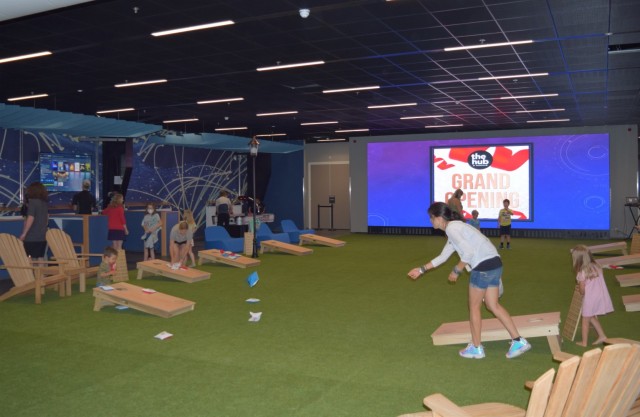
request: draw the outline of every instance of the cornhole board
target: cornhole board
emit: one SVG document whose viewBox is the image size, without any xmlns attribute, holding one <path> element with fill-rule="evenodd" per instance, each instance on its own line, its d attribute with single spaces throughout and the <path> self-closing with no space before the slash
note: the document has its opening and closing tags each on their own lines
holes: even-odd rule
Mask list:
<svg viewBox="0 0 640 417">
<path fill-rule="evenodd" d="M 576 285 L 573 295 L 569 311 L 565 320 L 562 332 L 562 336 L 566 339 L 573 341 L 575 337 L 581 318 L 583 298 L 582 294 L 580 294 L 579 287 Z"/>
<path fill-rule="evenodd" d="M 267 240 L 260 242 L 260 252 L 262 253 L 270 251 L 277 251 L 299 256 L 306 255 L 313 253 L 313 249 L 305 248 L 300 246 L 282 242 L 275 240 Z"/>
<path fill-rule="evenodd" d="M 333 247 L 338 247 L 345 246 L 346 242 L 326 237 L 321 236 L 314 234 L 302 234 L 298 237 L 300 238 L 299 245 L 301 246 L 305 244 L 312 244 L 328 246 Z"/>
<path fill-rule="evenodd" d="M 106 291 L 99 287 L 93 288 L 93 294 L 95 298 L 94 311 L 100 311 L 104 306 L 119 305 L 127 306 L 134 309 L 165 318 L 169 318 L 179 314 L 194 310 L 195 302 L 183 299 L 159 292 L 151 293 L 143 292 L 143 288 L 125 282 L 121 282 L 110 285 L 115 289 Z"/>
<path fill-rule="evenodd" d="M 215 263 L 220 263 L 240 268 L 254 267 L 260 265 L 260 260 L 236 254 L 236 256 L 231 256 L 231 254 L 227 252 L 222 252 L 218 249 L 211 249 L 207 250 L 198 251 L 199 263 L 201 266 L 204 262 L 209 261 Z"/>
<path fill-rule="evenodd" d="M 620 344 L 622 343 L 627 344 L 640 344 L 640 341 L 624 338 L 608 338 L 604 340 L 604 344 L 608 345 L 613 344 Z"/>
<path fill-rule="evenodd" d="M 640 264 L 640 252 L 635 254 L 625 255 L 621 256 L 604 258 L 597 259 L 596 262 L 602 267 L 606 267 L 610 265 L 615 265 L 617 266 L 635 264 Z"/>
<path fill-rule="evenodd" d="M 631 295 L 627 295 L 622 297 L 623 303 L 625 306 L 625 310 L 628 312 L 635 312 L 640 311 L 640 294 L 635 294 Z"/>
<path fill-rule="evenodd" d="M 616 275 L 616 279 L 619 283 L 621 287 L 638 286 L 640 286 L 640 273 L 634 273 L 630 274 Z"/>
<path fill-rule="evenodd" d="M 189 283 L 205 280 L 210 278 L 210 273 L 192 268 L 172 270 L 166 261 L 157 259 L 137 263 L 138 274 L 136 279 L 140 280 L 145 272 L 155 275 L 165 276 L 166 277 Z"/>
<path fill-rule="evenodd" d="M 116 274 L 112 276 L 112 282 L 119 282 L 128 281 L 129 279 L 126 256 L 125 250 L 119 248 L 118 253 L 118 257 L 116 263 Z"/>
<path fill-rule="evenodd" d="M 587 247 L 593 255 L 594 254 L 603 253 L 615 251 L 621 251 L 621 255 L 628 255 L 627 248 L 627 244 L 624 240 L 619 242 L 616 242 L 604 244 L 588 246 Z"/>
<path fill-rule="evenodd" d="M 560 320 L 560 312 L 545 313 L 517 316 L 511 316 L 518 330 L 520 335 L 526 338 L 541 337 L 546 336 L 552 353 L 553 354 L 561 351 L 560 343 L 561 343 L 559 326 Z M 470 325 L 468 321 L 444 323 L 431 335 L 434 345 L 466 344 L 471 341 Z M 482 331 L 481 335 L 482 341 L 511 340 L 510 335 L 497 318 L 482 320 Z"/>
</svg>

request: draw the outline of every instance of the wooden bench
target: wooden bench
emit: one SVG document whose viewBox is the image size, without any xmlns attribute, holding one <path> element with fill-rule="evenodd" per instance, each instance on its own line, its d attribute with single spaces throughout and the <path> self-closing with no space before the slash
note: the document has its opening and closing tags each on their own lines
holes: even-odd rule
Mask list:
<svg viewBox="0 0 640 417">
<path fill-rule="evenodd" d="M 145 272 L 155 275 L 163 276 L 185 282 L 192 283 L 208 279 L 210 278 L 210 273 L 192 268 L 172 270 L 167 261 L 157 259 L 137 263 L 138 272 L 137 277 L 138 280 L 142 279 Z"/>
<path fill-rule="evenodd" d="M 621 256 L 604 258 L 597 259 L 596 261 L 601 267 L 605 268 L 610 265 L 614 265 L 618 266 L 634 264 L 640 264 L 640 252 L 635 254 L 625 255 Z"/>
<path fill-rule="evenodd" d="M 610 252 L 615 251 L 621 251 L 621 255 L 628 255 L 627 248 L 627 244 L 624 240 L 619 242 L 616 242 L 597 245 L 587 246 L 591 253 L 594 254 Z"/>
<path fill-rule="evenodd" d="M 635 312 L 640 311 L 640 294 L 635 294 L 631 295 L 627 295 L 622 297 L 623 303 L 627 312 Z"/>
<path fill-rule="evenodd" d="M 271 251 L 277 251 L 299 256 L 306 255 L 313 253 L 313 249 L 305 248 L 300 246 L 282 242 L 275 240 L 266 240 L 261 242 L 260 243 L 260 253 Z"/>
<path fill-rule="evenodd" d="M 619 283 L 621 287 L 638 286 L 640 285 L 640 273 L 634 273 L 630 274 L 616 275 L 616 279 Z"/>
<path fill-rule="evenodd" d="M 141 311 L 161 317 L 167 318 L 190 311 L 194 310 L 195 302 L 183 299 L 159 292 L 150 293 L 144 292 L 142 287 L 135 286 L 125 282 L 112 284 L 112 290 L 105 290 L 100 287 L 93 288 L 93 294 L 95 298 L 94 311 L 100 311 L 104 306 L 119 305 L 126 306 Z"/>
<path fill-rule="evenodd" d="M 301 246 L 305 244 L 311 244 L 322 245 L 332 247 L 338 247 L 345 246 L 346 242 L 314 234 L 302 234 L 298 237 L 300 238 L 299 245 Z"/>
<path fill-rule="evenodd" d="M 560 322 L 560 312 L 545 313 L 517 316 L 511 316 L 521 336 L 527 338 L 546 336 L 552 353 L 561 351 L 560 343 L 561 343 L 559 324 Z M 466 344 L 471 341 L 470 325 L 468 321 L 444 323 L 431 335 L 434 345 Z M 511 340 L 510 335 L 497 318 L 482 320 L 482 330 L 481 337 L 482 341 Z"/>
<path fill-rule="evenodd" d="M 220 263 L 240 268 L 244 268 L 258 266 L 261 264 L 260 260 L 244 256 L 238 254 L 232 255 L 226 251 L 222 251 L 218 249 L 210 249 L 208 250 L 202 250 L 198 252 L 199 261 L 199 265 L 201 265 L 207 261 Z"/>
</svg>

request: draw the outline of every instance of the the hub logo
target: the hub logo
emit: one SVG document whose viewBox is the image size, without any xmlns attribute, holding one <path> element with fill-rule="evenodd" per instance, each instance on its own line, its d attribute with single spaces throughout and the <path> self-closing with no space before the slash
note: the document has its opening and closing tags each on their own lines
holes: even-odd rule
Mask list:
<svg viewBox="0 0 640 417">
<path fill-rule="evenodd" d="M 485 151 L 475 151 L 469 155 L 468 159 L 468 163 L 472 168 L 477 169 L 485 169 L 491 166 L 493 161 L 493 158 L 491 154 Z"/>
</svg>

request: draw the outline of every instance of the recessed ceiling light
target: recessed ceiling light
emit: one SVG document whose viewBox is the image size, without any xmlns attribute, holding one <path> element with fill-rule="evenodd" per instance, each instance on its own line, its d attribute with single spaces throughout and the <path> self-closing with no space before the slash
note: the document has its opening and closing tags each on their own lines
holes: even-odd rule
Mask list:
<svg viewBox="0 0 640 417">
<path fill-rule="evenodd" d="M 479 77 L 478 80 L 491 80 L 508 79 L 521 78 L 530 77 L 534 77 L 547 76 L 550 74 L 546 73 L 535 73 L 533 74 L 523 74 L 509 75 L 499 76 L 483 77 Z"/>
<path fill-rule="evenodd" d="M 402 103 L 400 104 L 378 105 L 371 105 L 366 107 L 369 109 L 376 109 L 387 108 L 398 107 L 413 106 L 417 106 L 417 103 Z"/>
<path fill-rule="evenodd" d="M 531 110 L 521 110 L 514 112 L 517 113 L 530 113 L 549 112 L 558 112 L 565 111 L 565 109 L 563 108 L 555 108 L 551 109 L 547 109 Z"/>
<path fill-rule="evenodd" d="M 224 103 L 238 101 L 242 101 L 245 99 L 242 97 L 237 97 L 233 98 L 219 99 L 198 101 L 197 104 L 201 104 L 199 105 L 205 104 Z"/>
<path fill-rule="evenodd" d="M 272 133 L 270 134 L 258 134 L 254 136 L 257 137 L 270 137 L 281 136 L 285 136 L 288 134 L 284 133 Z"/>
<path fill-rule="evenodd" d="M 132 83 L 127 82 L 119 84 L 115 84 L 114 87 L 118 88 L 129 87 L 152 84 L 165 83 L 168 81 L 165 79 L 156 79 L 158 80 L 154 80 L 135 82 L 130 82 Z"/>
<path fill-rule="evenodd" d="M 454 127 L 460 127 L 464 125 L 462 124 L 446 124 L 444 125 L 435 125 L 425 126 L 425 128 L 437 128 Z"/>
<path fill-rule="evenodd" d="M 17 97 L 9 98 L 6 100 L 10 102 L 17 101 L 33 99 L 48 97 L 48 94 L 44 93 L 42 94 L 34 94 L 27 96 L 23 96 Z"/>
<path fill-rule="evenodd" d="M 412 116 L 402 117 L 399 119 L 404 120 L 416 119 L 435 118 L 441 118 L 445 116 L 443 115 L 429 115 L 425 116 Z"/>
<path fill-rule="evenodd" d="M 11 62 L 28 59 L 44 56 L 52 55 L 52 52 L 48 51 L 42 51 L 44 52 L 40 52 L 22 55 L 18 56 L 3 58 L 0 59 L 0 64 L 5 63 Z"/>
<path fill-rule="evenodd" d="M 533 40 L 526 40 L 524 41 L 506 42 L 486 44 L 475 45 L 444 48 L 444 51 L 452 51 L 467 50 L 485 48 L 505 46 L 525 44 L 529 44 L 533 43 Z"/>
<path fill-rule="evenodd" d="M 136 109 L 132 108 L 121 108 L 117 109 L 105 110 L 98 111 L 95 113 L 100 114 L 115 113 L 124 112 L 133 111 Z"/>
<path fill-rule="evenodd" d="M 224 26 L 232 25 L 236 22 L 230 20 L 223 21 L 211 23 L 192 26 L 162 31 L 151 33 L 152 36 L 157 37 L 170 35 L 187 32 L 194 31 L 202 30 Z"/>
<path fill-rule="evenodd" d="M 292 114 L 296 114 L 299 112 L 297 111 L 285 111 L 281 112 L 263 113 L 259 113 L 255 115 L 259 117 L 269 116 L 284 115 Z"/>
<path fill-rule="evenodd" d="M 542 123 L 559 122 L 563 122 L 570 121 L 570 119 L 566 118 L 568 119 L 554 119 L 536 120 L 528 120 L 527 123 Z"/>
<path fill-rule="evenodd" d="M 369 131 L 368 127 L 367 129 L 350 129 L 336 130 L 335 133 L 341 133 L 358 132 L 367 132 Z"/>
<path fill-rule="evenodd" d="M 241 126 L 243 127 L 234 127 L 220 128 L 216 128 L 215 131 L 227 131 L 242 130 L 246 130 L 249 128 L 247 127 Z"/>
<path fill-rule="evenodd" d="M 293 68 L 309 66 L 320 65 L 324 64 L 325 62 L 321 60 L 317 61 L 313 61 L 300 63 L 280 65 L 265 67 L 261 67 L 255 69 L 258 71 L 264 71 L 277 70 Z"/>
<path fill-rule="evenodd" d="M 323 90 L 324 95 L 325 94 L 333 93 L 348 92 L 358 91 L 371 90 L 378 89 L 381 87 L 379 86 L 366 86 L 364 87 L 357 87 L 349 88 L 337 89 Z"/>
<path fill-rule="evenodd" d="M 310 122 L 300 123 L 301 126 L 318 125 L 334 124 L 338 124 L 340 122 L 336 121 L 325 121 L 323 122 Z"/>
<path fill-rule="evenodd" d="M 165 124 L 177 123 L 188 122 L 192 122 L 200 120 L 197 118 L 188 118 L 186 119 L 180 119 L 170 120 L 166 120 L 161 123 Z"/>
<path fill-rule="evenodd" d="M 530 95 L 512 96 L 508 96 L 500 97 L 501 100 L 506 99 L 516 99 L 533 98 L 550 97 L 554 97 L 559 95 L 556 93 L 551 93 L 553 94 L 548 94 Z"/>
</svg>

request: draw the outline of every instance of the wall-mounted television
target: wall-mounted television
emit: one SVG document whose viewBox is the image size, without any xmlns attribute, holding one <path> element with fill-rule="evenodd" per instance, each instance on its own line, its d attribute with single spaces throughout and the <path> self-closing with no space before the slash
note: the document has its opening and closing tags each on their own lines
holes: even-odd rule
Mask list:
<svg viewBox="0 0 640 417">
<path fill-rule="evenodd" d="M 40 169 L 40 181 L 46 188 L 49 192 L 76 192 L 82 190 L 82 184 L 85 179 L 92 180 L 93 159 L 93 155 L 75 153 L 71 154 L 51 153 L 40 153 L 39 157 Z"/>
</svg>

